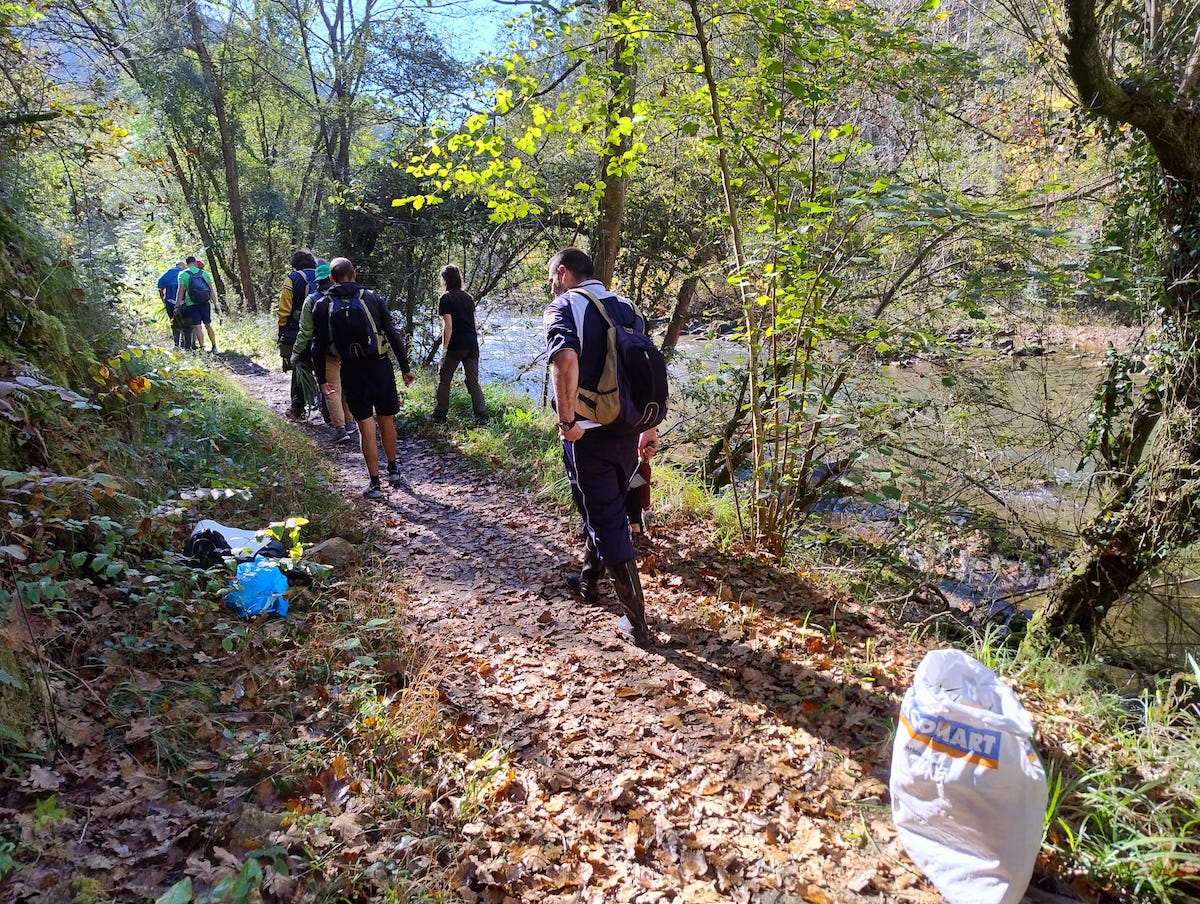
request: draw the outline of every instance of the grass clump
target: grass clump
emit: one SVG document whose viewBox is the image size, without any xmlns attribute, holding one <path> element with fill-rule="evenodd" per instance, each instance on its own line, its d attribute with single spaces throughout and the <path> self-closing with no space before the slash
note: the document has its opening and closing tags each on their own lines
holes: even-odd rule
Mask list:
<svg viewBox="0 0 1200 904">
<path fill-rule="evenodd" d="M 1111 675 L 1099 664 L 1076 664 L 1056 654 L 1034 659 L 984 635 L 969 653 L 1020 684 L 1039 730 L 1038 747 L 1046 762 L 1050 794 L 1041 870 L 1084 895 L 1119 901 L 1192 902 L 1200 895 L 1200 821 L 1195 804 L 1200 798 L 1200 671 L 1193 661 L 1191 674 L 1159 678 L 1133 696 L 1116 692 Z"/>
<path fill-rule="evenodd" d="M 456 381 L 451 391 L 447 425 L 429 425 L 424 419 L 431 410 L 437 379 L 436 370 L 420 369 L 417 380 L 402 396 L 398 423 L 411 431 L 422 430 L 429 441 L 453 448 L 478 467 L 505 479 L 512 485 L 534 490 L 538 497 L 565 508 L 571 504 L 570 488 L 564 473 L 561 443 L 553 411 L 505 385 L 482 384 L 490 421 L 485 425 L 475 424 L 470 399 L 464 385 Z M 704 486 L 667 452 L 653 458 L 652 505 L 656 517 L 711 517 L 718 504 Z"/>
</svg>

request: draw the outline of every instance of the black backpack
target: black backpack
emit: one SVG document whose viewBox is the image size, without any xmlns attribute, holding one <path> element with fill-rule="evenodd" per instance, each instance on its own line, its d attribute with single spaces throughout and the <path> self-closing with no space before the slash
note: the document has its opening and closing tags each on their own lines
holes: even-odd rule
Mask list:
<svg viewBox="0 0 1200 904">
<path fill-rule="evenodd" d="M 283 345 L 293 345 L 298 335 L 300 327 L 300 319 L 303 303 L 311 292 L 315 290 L 315 282 L 310 283 L 305 271 L 294 271 L 288 275 L 292 285 L 292 305 L 285 325 L 280 329 L 278 342 Z"/>
<path fill-rule="evenodd" d="M 197 270 L 195 273 L 189 272 L 187 287 L 187 293 L 191 302 L 196 303 L 205 303 L 210 301 L 211 297 L 211 288 L 202 270 Z"/>
<path fill-rule="evenodd" d="M 354 296 L 328 295 L 329 305 L 328 321 L 330 343 L 342 362 L 368 361 L 378 358 L 383 354 L 379 337 L 379 330 L 363 297 L 365 290 L 360 289 Z"/>
<path fill-rule="evenodd" d="M 669 397 L 666 362 L 660 350 L 639 327 L 640 316 L 634 308 L 634 323 L 629 326 L 617 325 L 605 304 L 586 289 L 572 289 L 587 297 L 598 310 L 608 325 L 605 364 L 596 386 L 579 386 L 576 408 L 577 413 L 620 434 L 637 434 L 656 426 L 664 419 L 668 409 Z"/>
</svg>

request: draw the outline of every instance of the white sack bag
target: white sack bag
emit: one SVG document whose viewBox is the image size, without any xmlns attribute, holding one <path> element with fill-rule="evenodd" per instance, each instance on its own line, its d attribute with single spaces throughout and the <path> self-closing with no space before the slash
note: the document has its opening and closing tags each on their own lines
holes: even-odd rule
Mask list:
<svg viewBox="0 0 1200 904">
<path fill-rule="evenodd" d="M 991 670 L 959 650 L 928 652 L 917 670 L 913 686 L 905 693 L 894 743 L 890 784 L 893 819 L 907 854 L 951 904 L 1018 904 L 1028 887 L 1042 839 L 1047 798 L 1045 770 L 1031 742 L 1032 720 L 1014 694 Z"/>
</svg>

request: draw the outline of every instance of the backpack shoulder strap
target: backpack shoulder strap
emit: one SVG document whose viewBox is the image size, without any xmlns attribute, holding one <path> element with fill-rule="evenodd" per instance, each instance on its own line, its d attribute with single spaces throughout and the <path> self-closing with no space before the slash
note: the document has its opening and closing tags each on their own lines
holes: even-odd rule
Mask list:
<svg viewBox="0 0 1200 904">
<path fill-rule="evenodd" d="M 567 291 L 570 292 L 575 292 L 589 299 L 599 312 L 610 328 L 614 326 L 613 321 L 606 308 L 592 292 L 586 289 L 575 287 Z M 577 330 L 582 334 L 582 324 L 578 324 Z"/>
<path fill-rule="evenodd" d="M 360 289 L 357 296 L 357 300 L 361 305 L 366 315 L 368 321 L 374 333 L 378 339 L 381 335 L 379 328 L 371 312 L 370 307 L 366 302 L 364 296 L 366 289 Z"/>
<path fill-rule="evenodd" d="M 289 321 L 298 320 L 304 299 L 308 296 L 307 287 L 307 280 L 302 271 L 294 270 L 289 274 L 289 279 L 292 285 L 292 304 L 288 316 Z"/>
<path fill-rule="evenodd" d="M 568 292 L 576 292 L 587 298 L 594 304 L 609 327 L 614 327 L 614 322 L 606 307 L 597 296 L 589 290 L 577 287 L 568 290 Z M 632 301 L 628 301 L 629 306 L 634 316 L 636 330 L 636 323 L 640 320 L 644 324 L 645 320 L 635 306 Z M 616 298 L 620 296 L 613 295 L 608 297 Z M 578 329 L 582 330 L 582 324 L 580 324 Z"/>
</svg>

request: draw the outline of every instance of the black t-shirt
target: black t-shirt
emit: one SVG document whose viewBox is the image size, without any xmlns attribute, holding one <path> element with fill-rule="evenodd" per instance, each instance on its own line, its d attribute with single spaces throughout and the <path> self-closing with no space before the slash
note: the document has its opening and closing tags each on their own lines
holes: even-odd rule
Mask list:
<svg viewBox="0 0 1200 904">
<path fill-rule="evenodd" d="M 448 345 L 449 350 L 462 354 L 479 354 L 479 348 L 475 320 L 475 302 L 471 295 L 462 290 L 452 290 L 440 296 L 438 312 L 439 316 L 449 314 L 451 318 L 451 335 Z"/>
</svg>

